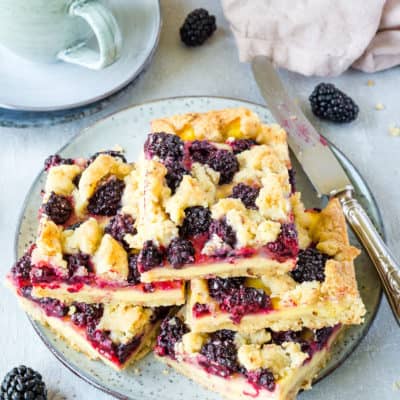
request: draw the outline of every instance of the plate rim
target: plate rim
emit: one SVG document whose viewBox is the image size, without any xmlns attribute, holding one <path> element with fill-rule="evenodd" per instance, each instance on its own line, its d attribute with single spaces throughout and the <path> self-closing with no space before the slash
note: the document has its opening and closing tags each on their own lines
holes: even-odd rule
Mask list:
<svg viewBox="0 0 400 400">
<path fill-rule="evenodd" d="M 158 98 L 127 106 L 109 114 L 94 122 L 79 131 L 66 142 L 55 154 L 58 154 L 65 150 L 73 141 L 82 136 L 89 130 L 120 113 L 146 105 L 174 100 L 207 99 L 211 99 L 236 101 L 245 103 L 263 108 L 269 111 L 267 105 L 244 99 L 226 96 L 199 95 L 177 96 Z M 64 355 L 49 342 L 46 336 L 40 328 L 40 324 L 32 319 L 27 313 L 26 315 L 36 333 L 50 352 L 66 367 L 75 375 L 92 386 L 117 399 L 124 400 L 132 400 L 133 398 L 121 394 L 95 380 L 69 362 Z M 382 305 L 383 291 L 382 285 L 380 285 L 379 298 L 377 305 L 371 317 L 370 322 L 356 343 L 343 357 L 338 363 L 327 370 L 313 381 L 313 385 L 317 384 L 341 366 L 354 352 L 367 335 L 376 318 L 378 312 Z M 367 182 L 354 164 L 341 150 L 327 139 L 329 145 L 349 163 L 361 179 L 371 199 L 371 203 L 373 206 L 377 215 L 377 223 L 384 241 L 386 241 L 386 233 L 380 209 L 378 206 L 376 199 Z M 14 259 L 18 260 L 18 242 L 20 230 L 24 216 L 24 212 L 30 197 L 29 195 L 42 176 L 43 170 L 40 170 L 30 186 L 26 194 L 19 213 L 14 238 Z"/>
<path fill-rule="evenodd" d="M 149 66 L 158 47 L 163 23 L 160 0 L 156 0 L 157 26 L 157 31 L 153 45 L 140 67 L 133 72 L 129 77 L 122 82 L 111 89 L 103 93 L 89 99 L 58 106 L 40 107 L 30 106 L 28 107 L 20 105 L 0 102 L 0 108 L 11 111 L 20 112 L 30 112 L 41 113 L 74 110 L 78 108 L 91 105 L 105 99 L 118 92 L 136 80 Z"/>
</svg>

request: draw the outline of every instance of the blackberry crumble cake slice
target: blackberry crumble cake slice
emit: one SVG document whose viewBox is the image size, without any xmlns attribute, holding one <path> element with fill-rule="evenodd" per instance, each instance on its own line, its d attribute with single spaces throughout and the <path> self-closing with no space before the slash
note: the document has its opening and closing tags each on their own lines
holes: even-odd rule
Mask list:
<svg viewBox="0 0 400 400">
<path fill-rule="evenodd" d="M 27 250 L 22 262 L 18 261 L 9 274 L 8 279 L 12 285 L 24 285 L 25 279 L 31 279 L 33 296 L 56 298 L 64 303 L 81 302 L 88 303 L 121 302 L 146 306 L 164 306 L 184 303 L 184 283 L 178 280 L 148 283 L 142 283 L 137 266 L 138 254 L 129 249 L 125 236 L 136 232 L 137 204 L 140 195 L 138 191 L 136 166 L 126 162 L 122 154 L 115 151 L 97 153 L 89 159 L 65 160 L 55 155 L 46 161 L 47 178 L 43 194 L 43 203 L 39 212 L 39 226 L 36 242 Z"/>
<path fill-rule="evenodd" d="M 300 235 L 300 251 L 296 267 L 285 275 L 265 276 L 258 278 L 227 278 L 195 279 L 191 281 L 186 308 L 185 320 L 193 332 L 209 332 L 225 329 L 250 332 L 265 327 L 278 331 L 291 330 L 300 330 L 304 327 L 315 329 L 338 324 L 348 325 L 362 323 L 365 308 L 357 288 L 353 260 L 360 252 L 349 244 L 345 219 L 338 200 L 332 199 L 322 211 L 305 211 L 298 192 L 292 199 L 296 225 Z"/>
<path fill-rule="evenodd" d="M 167 308 L 146 308 L 124 303 L 110 304 L 75 302 L 68 304 L 56 299 L 47 297 L 37 298 L 32 293 L 32 285 L 27 281 L 25 286 L 20 287 L 14 286 L 13 289 L 22 307 L 31 318 L 50 328 L 53 332 L 61 338 L 73 349 L 83 353 L 91 359 L 101 361 L 117 370 L 123 370 L 130 364 L 139 360 L 152 350 L 161 321 L 167 314 Z"/>
<path fill-rule="evenodd" d="M 180 315 L 163 320 L 155 349 L 157 358 L 194 381 L 228 399 L 247 400 L 256 398 L 274 400 L 294 400 L 300 390 L 311 389 L 311 382 L 328 360 L 331 347 L 341 332 L 341 326 L 327 327 L 316 330 L 304 329 L 298 332 L 290 331 L 273 332 L 267 329 L 261 329 L 250 334 L 240 333 L 225 329 L 210 333 L 193 333 L 184 322 Z"/>
<path fill-rule="evenodd" d="M 143 282 L 149 282 L 176 279 L 188 280 L 201 277 L 214 276 L 226 277 L 283 274 L 293 269 L 298 252 L 298 242 L 290 200 L 292 189 L 289 178 L 290 163 L 285 131 L 278 126 L 262 124 L 255 114 L 245 109 L 231 109 L 198 114 L 189 114 L 153 121 L 152 130 L 145 143 L 143 156 L 139 163 L 140 167 L 139 192 L 143 194 L 138 205 L 137 233 L 124 236 L 130 248 L 139 252 L 138 267 Z"/>
</svg>

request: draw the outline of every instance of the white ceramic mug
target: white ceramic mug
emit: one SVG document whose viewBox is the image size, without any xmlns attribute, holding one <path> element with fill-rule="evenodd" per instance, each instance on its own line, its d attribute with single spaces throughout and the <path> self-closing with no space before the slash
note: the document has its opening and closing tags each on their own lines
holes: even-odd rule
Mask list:
<svg viewBox="0 0 400 400">
<path fill-rule="evenodd" d="M 48 63 L 59 60 L 80 65 L 92 69 L 101 69 L 115 62 L 119 58 L 122 42 L 120 30 L 112 13 L 107 7 L 105 0 L 0 0 L 0 43 L 13 52 L 31 61 Z M 85 44 L 94 34 L 98 42 L 99 51 L 92 50 Z"/>
</svg>

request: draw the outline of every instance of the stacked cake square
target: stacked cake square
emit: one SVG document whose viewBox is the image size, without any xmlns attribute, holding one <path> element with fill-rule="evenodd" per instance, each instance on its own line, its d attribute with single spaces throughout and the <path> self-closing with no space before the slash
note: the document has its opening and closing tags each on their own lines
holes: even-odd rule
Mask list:
<svg viewBox="0 0 400 400">
<path fill-rule="evenodd" d="M 299 390 L 309 388 L 312 380 L 327 360 L 331 346 L 345 326 L 362 323 L 365 309 L 358 292 L 353 261 L 360 251 L 349 244 L 345 221 L 338 202 L 332 199 L 323 210 L 306 210 L 296 189 L 288 151 L 285 131 L 277 125 L 266 125 L 250 110 L 240 108 L 174 116 L 153 121 L 141 155 L 135 163 L 128 163 L 121 151 L 102 151 L 87 159 L 64 159 L 54 155 L 46 161 L 47 178 L 39 215 L 39 227 L 36 241 L 13 267 L 7 279 L 27 312 L 34 318 L 48 325 L 77 349 L 118 369 L 143 356 L 154 347 L 157 357 L 183 374 L 230 399 L 294 399 Z"/>
</svg>

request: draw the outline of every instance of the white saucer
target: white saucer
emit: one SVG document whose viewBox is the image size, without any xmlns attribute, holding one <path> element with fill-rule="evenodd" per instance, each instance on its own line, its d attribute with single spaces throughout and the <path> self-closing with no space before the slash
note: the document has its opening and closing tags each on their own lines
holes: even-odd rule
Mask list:
<svg viewBox="0 0 400 400">
<path fill-rule="evenodd" d="M 46 65 L 32 63 L 15 55 L 0 45 L 0 107 L 16 110 L 27 111 L 51 111 L 68 109 L 89 104 L 102 99 L 119 90 L 137 77 L 151 59 L 157 45 L 161 26 L 161 16 L 159 0 L 111 0 L 112 9 L 121 29 L 124 40 L 121 58 L 111 66 L 101 71 L 94 71 L 70 64 L 60 62 Z"/>
</svg>

